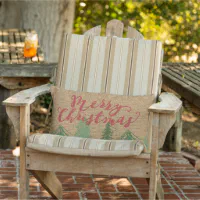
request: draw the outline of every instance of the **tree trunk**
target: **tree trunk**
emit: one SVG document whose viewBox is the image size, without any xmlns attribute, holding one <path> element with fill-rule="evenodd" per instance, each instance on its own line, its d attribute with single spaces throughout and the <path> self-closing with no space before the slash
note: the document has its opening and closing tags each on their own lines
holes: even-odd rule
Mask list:
<svg viewBox="0 0 200 200">
<path fill-rule="evenodd" d="M 54 0 L 45 1 L 39 0 L 9 1 L 0 1 L 0 28 L 10 28 L 29 29 L 33 29 L 37 31 L 39 37 L 39 41 L 42 48 L 45 54 L 46 61 L 51 62 L 58 62 L 58 58 L 59 54 L 62 36 L 64 32 L 71 32 L 73 23 L 75 5 L 75 1 L 69 0 L 64 0 L 60 1 Z"/>
</svg>

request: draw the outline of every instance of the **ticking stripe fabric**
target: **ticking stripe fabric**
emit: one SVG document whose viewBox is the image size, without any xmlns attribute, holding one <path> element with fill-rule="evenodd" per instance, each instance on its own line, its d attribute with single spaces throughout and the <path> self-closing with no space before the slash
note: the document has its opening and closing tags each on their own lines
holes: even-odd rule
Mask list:
<svg viewBox="0 0 200 200">
<path fill-rule="evenodd" d="M 64 88 L 68 90 L 101 93 L 136 96 L 150 95 L 154 94 L 157 97 L 158 89 L 158 84 L 161 64 L 162 46 L 160 41 L 152 40 L 137 40 L 130 38 L 107 37 L 97 36 L 90 36 L 70 34 L 66 36 L 64 43 L 63 53 L 60 59 L 60 63 L 58 67 L 56 86 Z"/>
<path fill-rule="evenodd" d="M 137 156 L 141 154 L 144 148 L 143 144 L 139 141 L 135 140 L 107 140 L 97 139 L 85 138 L 75 137 L 63 136 L 48 134 L 32 134 L 34 135 L 30 135 L 27 139 L 27 147 L 33 149 L 45 152 L 49 152 L 54 153 L 70 155 L 88 156 L 103 157 L 116 157 L 133 156 Z"/>
</svg>

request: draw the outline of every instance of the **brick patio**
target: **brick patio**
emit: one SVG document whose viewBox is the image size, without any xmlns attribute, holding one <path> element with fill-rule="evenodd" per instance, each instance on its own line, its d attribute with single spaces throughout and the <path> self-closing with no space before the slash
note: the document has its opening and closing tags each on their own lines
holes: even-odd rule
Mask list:
<svg viewBox="0 0 200 200">
<path fill-rule="evenodd" d="M 142 178 L 113 177 L 105 176 L 73 174 L 63 173 L 57 173 L 58 177 L 61 181 L 63 185 L 63 199 L 74 199 L 83 200 L 92 199 L 96 200 L 113 199 L 148 199 L 148 186 L 146 180 Z M 165 199 L 200 199 L 200 175 L 187 160 L 177 153 L 160 153 L 160 161 L 163 173 L 162 177 L 162 181 L 165 193 Z M 11 150 L 0 150 L 0 199 L 16 199 L 18 195 L 18 174 L 17 169 L 18 165 L 17 158 L 13 156 Z M 32 176 L 30 183 L 30 191 L 31 199 L 50 199 L 49 195 Z"/>
</svg>

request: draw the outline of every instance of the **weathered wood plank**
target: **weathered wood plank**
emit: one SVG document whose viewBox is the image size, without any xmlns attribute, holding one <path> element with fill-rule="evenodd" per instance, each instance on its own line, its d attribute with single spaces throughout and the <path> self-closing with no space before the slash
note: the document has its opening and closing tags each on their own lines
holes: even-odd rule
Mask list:
<svg viewBox="0 0 200 200">
<path fill-rule="evenodd" d="M 0 105 L 0 142 L 1 140 L 0 144 L 0 148 L 7 149 L 5 148 L 9 148 L 9 138 L 11 133 L 8 130 L 8 118 L 6 114 L 5 108 L 6 107 L 1 104 Z M 1 102 L 7 98 L 8 96 L 9 98 L 9 90 L 8 90 L 0 85 L 0 102 Z"/>
<path fill-rule="evenodd" d="M 161 95 L 159 97 L 159 102 L 154 104 L 153 105 L 149 107 L 149 111 L 160 113 L 170 113 L 172 114 L 179 110 L 182 105 L 182 102 L 174 95 L 170 93 L 161 93 Z"/>
<path fill-rule="evenodd" d="M 150 167 L 150 176 L 149 193 L 149 199 L 155 199 L 156 195 L 157 184 L 158 176 L 157 169 L 158 171 L 158 163 L 157 165 L 158 157 L 158 143 L 159 125 L 159 114 L 157 113 L 153 113 L 152 131 L 152 139 L 151 150 Z"/>
<path fill-rule="evenodd" d="M 198 76 L 195 75 L 197 74 L 196 72 L 194 76 L 194 74 L 189 71 L 185 70 L 182 71 L 178 70 L 175 68 L 171 69 L 173 68 L 169 68 L 165 71 L 171 71 L 178 75 L 180 75 L 180 78 L 182 78 L 186 80 L 187 82 L 187 80 L 190 81 L 198 86 L 199 86 L 199 91 L 200 89 L 200 81 Z"/>
<path fill-rule="evenodd" d="M 29 199 L 29 174 L 27 169 L 26 171 L 26 154 L 25 149 L 26 143 L 26 139 L 30 132 L 30 107 L 29 105 L 27 106 L 21 106 L 20 109 L 20 199 Z"/>
<path fill-rule="evenodd" d="M 176 92 L 181 96 L 186 99 L 191 103 L 200 108 L 200 93 L 195 90 L 187 85 L 182 83 L 181 81 L 173 77 L 169 76 L 169 74 L 162 71 L 163 77 L 163 86 L 165 85 L 170 88 L 174 90 Z"/>
<path fill-rule="evenodd" d="M 44 63 L 46 64 L 11 64 L 13 65 L 7 64 L 0 64 L 0 77 L 50 77 L 53 75 L 54 71 L 57 66 L 57 63 L 52 63 L 48 64 Z"/>
<path fill-rule="evenodd" d="M 50 172 L 42 171 L 31 170 L 31 172 L 38 181 L 43 187 L 43 188 L 47 190 L 52 197 L 58 199 L 62 199 L 62 185 L 58 179 L 57 178 L 54 172 Z"/>
<path fill-rule="evenodd" d="M 3 101 L 4 106 L 5 105 L 12 106 L 25 106 L 25 105 L 33 103 L 38 96 L 44 94 L 49 93 L 50 91 L 51 84 L 46 84 L 44 85 L 32 88 L 25 90 L 22 91 L 10 97 Z"/>
<path fill-rule="evenodd" d="M 19 90 L 26 89 L 42 85 L 49 83 L 49 78 L 47 77 L 36 77 L 38 78 L 30 77 L 0 77 L 0 85 L 1 85 L 6 88 L 10 90 L 19 89 Z"/>
<path fill-rule="evenodd" d="M 17 144 L 18 142 L 19 144 L 20 138 L 20 107 L 16 107 L 6 106 L 6 112 L 9 118 L 9 123 L 10 121 L 9 125 L 10 125 L 8 130 L 6 131 L 9 132 L 10 130 L 10 134 L 11 136 L 9 138 L 9 147 L 11 148 L 15 148 Z"/>
<path fill-rule="evenodd" d="M 167 72 L 169 76 L 176 79 L 181 82 L 182 85 L 188 85 L 188 87 L 190 87 L 195 90 L 197 90 L 197 93 L 198 91 L 200 95 L 200 87 L 196 84 L 195 84 L 189 80 L 188 80 L 182 76 L 178 74 L 173 72 L 173 70 L 167 69 L 163 69 L 163 73 L 166 74 Z"/>
<path fill-rule="evenodd" d="M 181 120 L 182 112 L 182 108 L 176 113 L 174 121 L 172 124 L 169 120 L 169 122 L 163 120 L 162 125 L 164 127 L 166 127 L 166 125 L 164 125 L 164 123 L 170 125 L 168 126 L 169 128 L 171 123 L 171 128 L 166 137 L 165 142 L 163 146 L 164 151 L 165 150 L 172 151 L 181 152 L 181 148 L 182 132 L 182 118 Z"/>
<path fill-rule="evenodd" d="M 28 163 L 27 170 L 55 171 L 72 173 L 94 174 L 111 175 L 124 176 L 143 177 L 148 178 L 150 170 L 150 164 L 149 159 L 138 159 L 134 157 L 134 160 L 132 157 L 116 158 L 111 157 L 105 158 L 94 157 L 82 156 L 71 156 L 58 154 L 54 154 L 46 153 L 39 151 L 34 151 L 27 148 L 25 153 L 30 156 L 26 158 Z"/>
<path fill-rule="evenodd" d="M 101 30 L 101 25 L 94 27 L 91 29 L 85 32 L 84 35 L 93 36 L 100 36 Z"/>
<path fill-rule="evenodd" d="M 110 20 L 107 24 L 106 29 L 106 36 L 113 36 L 122 37 L 123 33 L 124 24 L 120 21 L 115 19 L 112 19 L 114 20 Z"/>
<path fill-rule="evenodd" d="M 131 38 L 139 40 L 140 39 L 144 39 L 143 35 L 138 31 L 135 29 L 129 26 L 128 27 L 127 38 Z"/>
<path fill-rule="evenodd" d="M 166 137 L 168 133 L 168 132 L 175 122 L 176 120 L 176 113 L 170 114 L 166 114 L 160 113 L 159 116 L 159 130 L 158 147 L 159 149 L 163 147 L 164 142 L 166 141 Z"/>
<path fill-rule="evenodd" d="M 164 198 L 164 191 L 162 186 L 161 177 L 161 173 L 160 166 L 158 163 L 158 175 L 157 186 L 157 190 L 156 194 L 158 199 L 163 200 Z"/>
</svg>

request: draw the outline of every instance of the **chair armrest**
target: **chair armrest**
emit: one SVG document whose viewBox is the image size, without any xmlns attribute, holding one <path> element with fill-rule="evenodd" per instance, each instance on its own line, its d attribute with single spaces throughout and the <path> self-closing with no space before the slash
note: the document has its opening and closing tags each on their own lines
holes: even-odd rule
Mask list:
<svg viewBox="0 0 200 200">
<path fill-rule="evenodd" d="M 3 101 L 3 105 L 10 106 L 23 106 L 28 105 L 34 102 L 36 98 L 37 97 L 44 94 L 49 93 L 50 91 L 51 84 L 46 84 L 44 85 L 35 87 L 25 90 L 19 92 Z"/>
<path fill-rule="evenodd" d="M 182 101 L 179 100 L 179 98 L 177 98 L 174 94 L 165 92 L 163 94 L 162 92 L 158 99 L 160 102 L 154 104 L 149 107 L 149 111 L 152 112 L 157 113 L 161 113 L 170 114 L 175 113 L 180 109 L 182 105 Z"/>
</svg>

